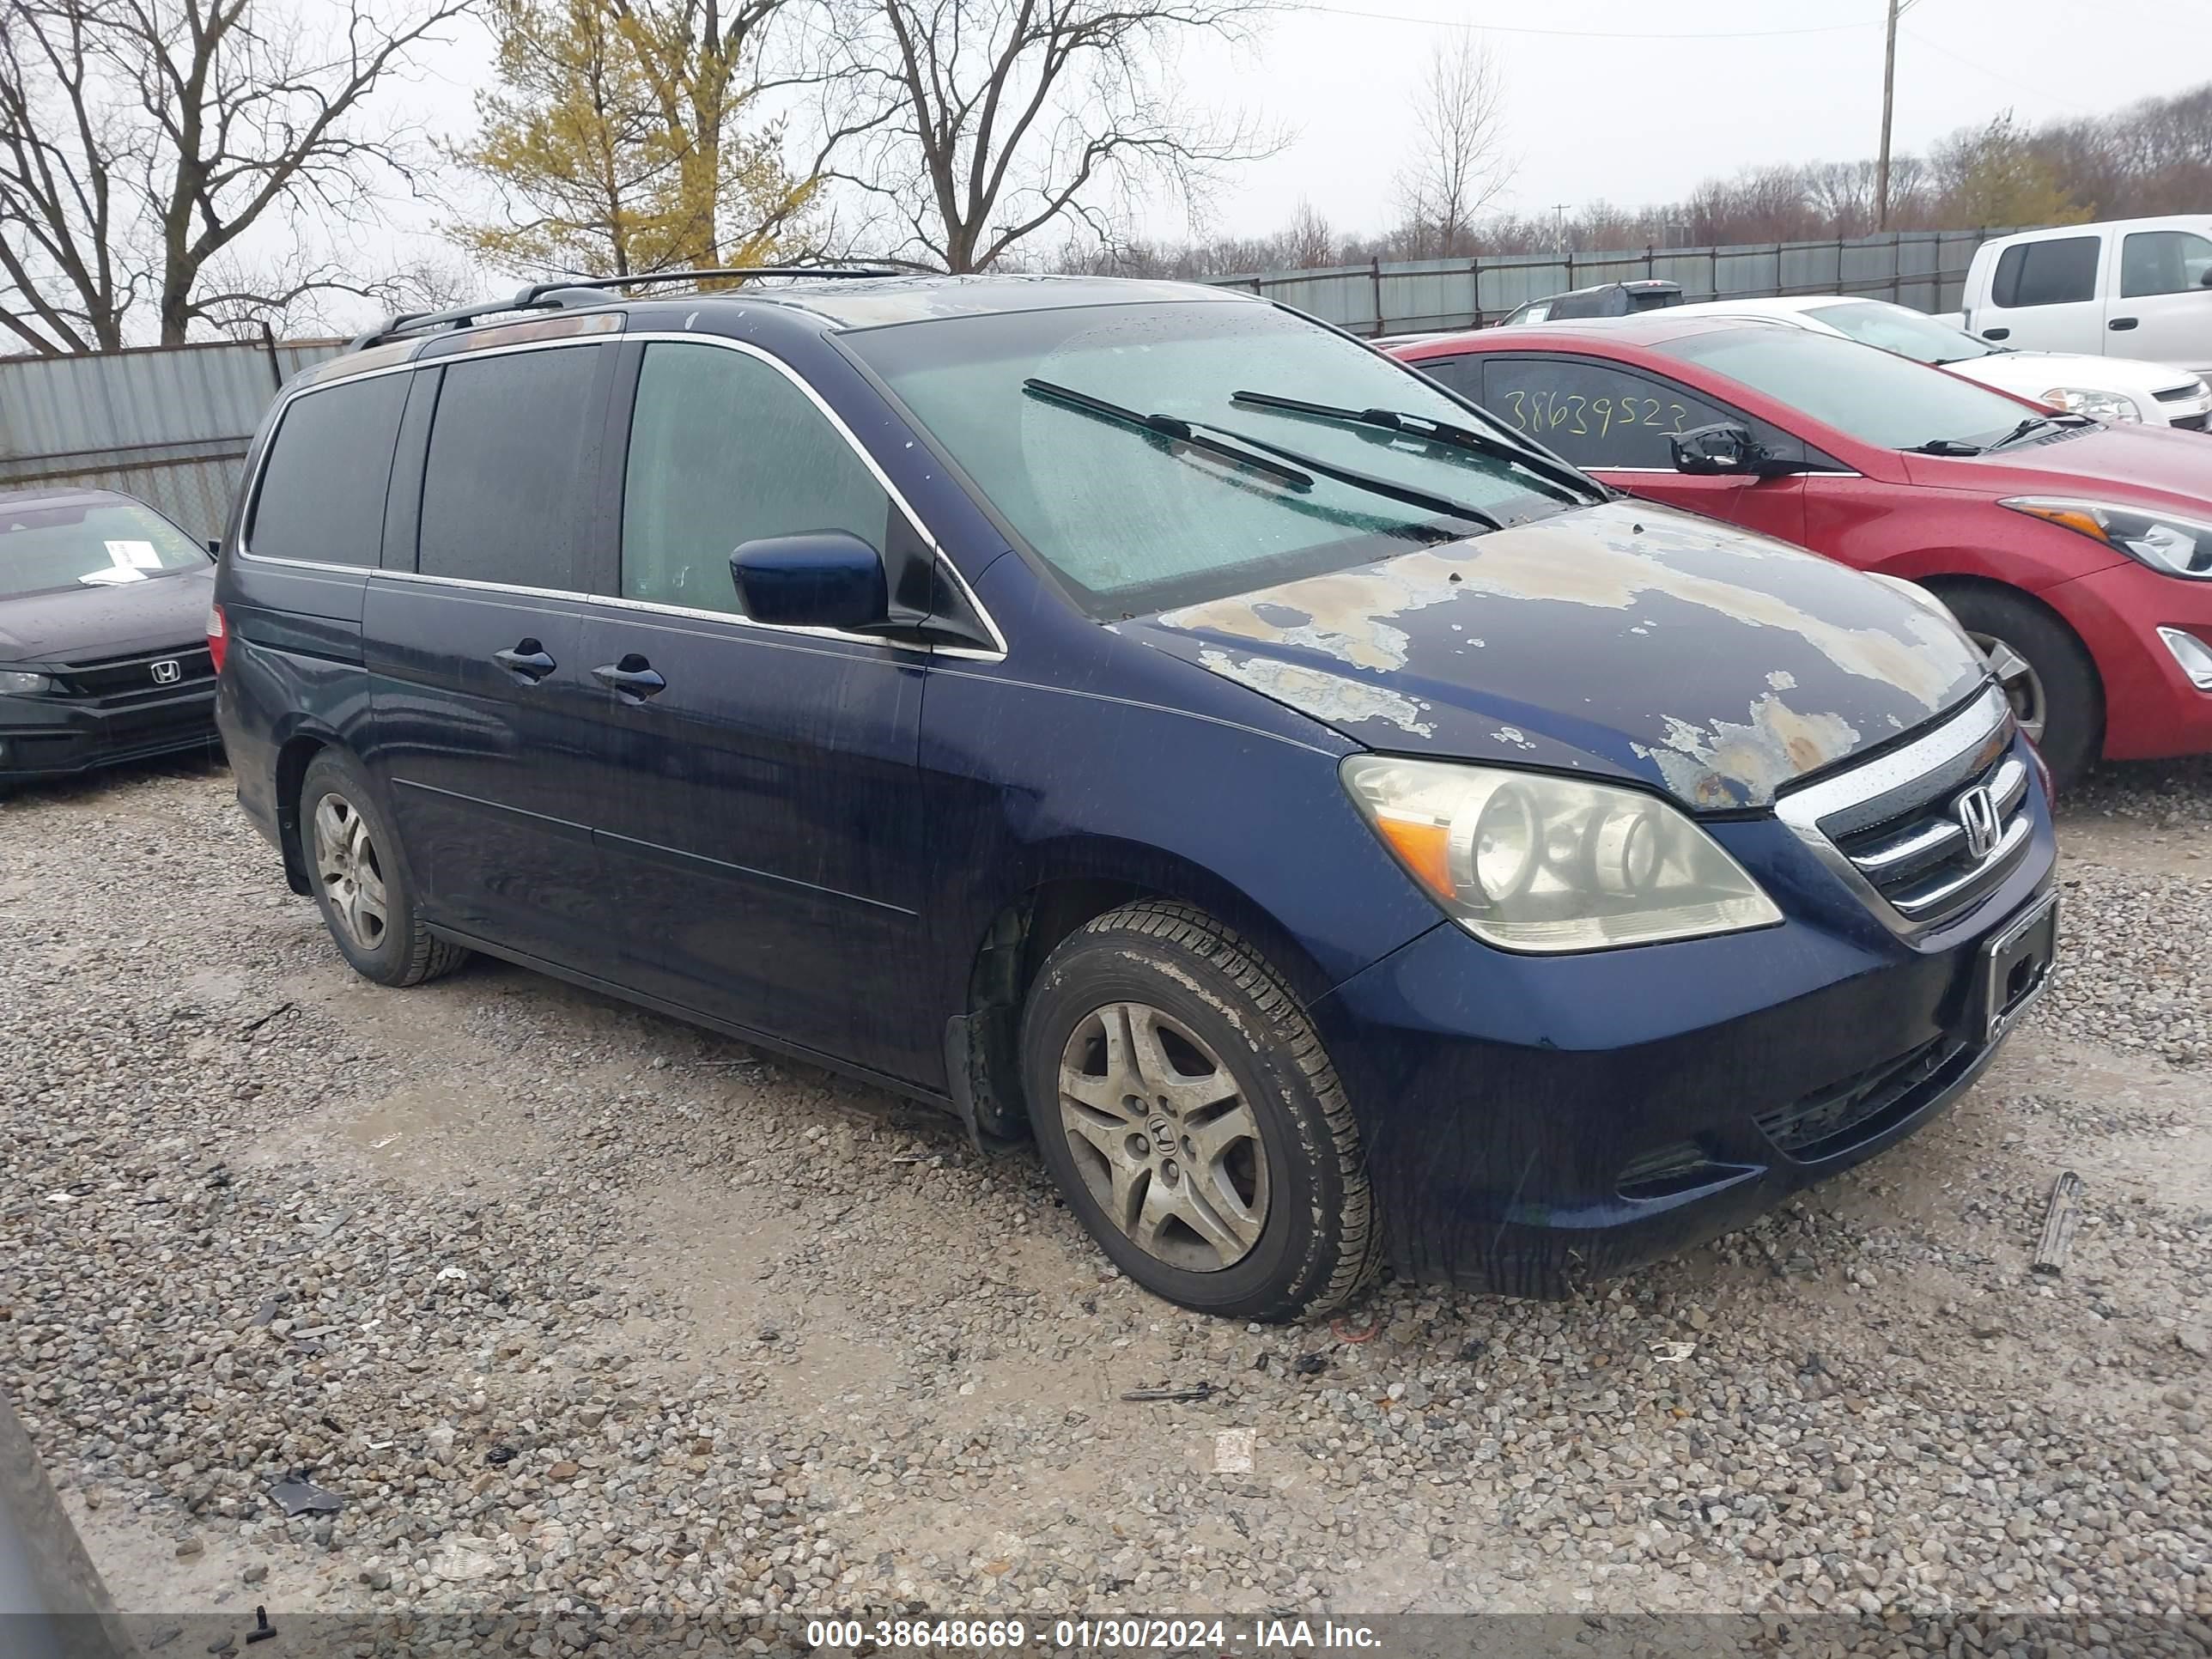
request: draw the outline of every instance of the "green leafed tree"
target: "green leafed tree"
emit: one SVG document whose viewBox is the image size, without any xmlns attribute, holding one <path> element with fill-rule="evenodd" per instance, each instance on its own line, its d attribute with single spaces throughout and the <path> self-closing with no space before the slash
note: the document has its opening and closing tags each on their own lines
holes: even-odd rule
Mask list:
<svg viewBox="0 0 2212 1659">
<path fill-rule="evenodd" d="M 478 95 L 479 131 L 457 158 L 495 185 L 502 201 L 500 218 L 452 225 L 456 240 L 491 264 L 533 272 L 556 267 L 610 276 L 685 267 L 769 264 L 804 250 L 816 179 L 798 175 L 784 162 L 778 126 L 745 119 L 769 84 L 759 70 L 763 30 L 783 0 L 754 0 L 729 10 L 716 0 L 494 0 L 492 17 L 498 40 L 497 86 Z"/>
<path fill-rule="evenodd" d="M 1935 158 L 1936 171 L 1942 183 L 1949 221 L 1956 224 L 1995 227 L 2035 226 L 2084 222 L 2092 218 L 2092 209 L 2075 201 L 2056 166 L 2037 149 L 2031 135 L 2019 128 L 2008 109 L 1981 128 L 1959 135 L 1940 148 Z"/>
</svg>

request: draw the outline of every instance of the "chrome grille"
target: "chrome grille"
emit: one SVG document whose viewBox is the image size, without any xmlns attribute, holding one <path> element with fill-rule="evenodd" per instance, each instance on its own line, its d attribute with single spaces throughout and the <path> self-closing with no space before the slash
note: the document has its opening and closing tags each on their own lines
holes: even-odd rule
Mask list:
<svg viewBox="0 0 2212 1659">
<path fill-rule="evenodd" d="M 1896 932 L 1914 934 L 1965 911 L 1997 885 L 2024 854 L 2032 833 L 2030 765 L 2013 751 L 2016 728 L 2002 692 L 1991 686 L 1966 708 L 1900 749 L 1782 796 L 1776 805 L 1781 819 Z"/>
<path fill-rule="evenodd" d="M 2188 382 L 2157 389 L 2154 393 L 2154 399 L 2160 402 L 2180 402 L 2191 400 L 2203 394 L 2203 381 L 2193 380 Z"/>
<path fill-rule="evenodd" d="M 2008 753 L 1959 790 L 1943 790 L 1892 818 L 1831 838 L 1864 877 L 1902 915 L 1922 924 L 1955 911 L 1996 882 L 2025 844 L 2031 825 L 2022 810 L 2030 781 L 2026 763 Z M 1967 798 L 1976 788 L 1988 792 L 1990 818 L 1980 832 L 1988 838 L 1977 848 Z"/>
</svg>

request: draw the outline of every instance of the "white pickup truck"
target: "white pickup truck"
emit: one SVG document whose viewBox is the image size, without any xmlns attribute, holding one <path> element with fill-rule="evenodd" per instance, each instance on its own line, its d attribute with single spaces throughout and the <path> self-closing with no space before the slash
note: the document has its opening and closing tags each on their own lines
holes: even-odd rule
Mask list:
<svg viewBox="0 0 2212 1659">
<path fill-rule="evenodd" d="M 2054 228 L 1995 239 L 1978 246 L 1971 261 L 1959 325 L 1985 340 L 2031 350 L 2129 357 L 2172 364 L 2200 374 L 2212 371 L 2212 211 L 2208 213 Z"/>
</svg>

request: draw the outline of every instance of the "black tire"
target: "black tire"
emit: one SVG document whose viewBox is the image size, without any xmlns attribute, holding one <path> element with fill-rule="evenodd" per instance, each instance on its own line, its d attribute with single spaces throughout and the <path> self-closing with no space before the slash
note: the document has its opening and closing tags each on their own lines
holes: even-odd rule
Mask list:
<svg viewBox="0 0 2212 1659">
<path fill-rule="evenodd" d="M 2003 642 L 2025 659 L 2040 690 L 2045 726 L 2038 744 L 2057 788 L 2063 790 L 2074 784 L 2102 752 L 2104 712 L 2101 681 L 2088 651 L 2067 625 L 2036 602 L 1999 587 L 1968 586 L 1941 587 L 1941 596 L 1969 635 Z M 2020 713 L 2021 688 L 2008 687 Z"/>
<path fill-rule="evenodd" d="M 374 982 L 393 988 L 409 988 L 450 973 L 468 959 L 469 951 L 432 936 L 419 917 L 396 837 L 359 769 L 338 752 L 324 749 L 305 770 L 298 805 L 301 842 L 310 884 L 331 936 L 354 970 Z M 332 822 L 358 831 L 348 838 L 350 869 L 373 871 L 380 885 L 380 925 L 368 926 L 366 908 L 351 902 L 359 880 L 335 872 L 332 861 L 322 855 L 319 820 L 326 803 L 337 803 Z"/>
<path fill-rule="evenodd" d="M 1198 909 L 1167 902 L 1143 902 L 1097 918 L 1062 942 L 1044 963 L 1025 1003 L 1021 1036 L 1024 1090 L 1040 1152 L 1070 1206 L 1114 1263 L 1146 1290 L 1200 1313 L 1278 1322 L 1318 1316 L 1346 1304 L 1371 1280 L 1380 1263 L 1381 1234 L 1350 1104 L 1317 1034 L 1285 982 L 1256 951 Z M 1123 1009 L 1157 1018 L 1149 1052 L 1176 1067 L 1167 1088 L 1186 1080 L 1200 1094 L 1234 1085 L 1231 1104 L 1170 1108 L 1167 1095 L 1121 1097 L 1142 1109 L 1118 1118 L 1089 1109 L 1094 1130 L 1151 1161 L 1151 1175 L 1131 1176 L 1128 1189 L 1170 1206 L 1196 1204 L 1154 1226 L 1158 1254 L 1113 1220 L 1093 1182 L 1122 1190 L 1099 1146 L 1066 1126 L 1062 1112 L 1089 1109 L 1062 1090 L 1062 1060 L 1071 1054 L 1100 1055 L 1117 1039 L 1127 1053 L 1138 1048 Z M 1200 1267 L 1193 1260 L 1224 1247 L 1202 1238 L 1181 1215 L 1233 1215 L 1253 1233 L 1240 1257 Z M 1248 1110 L 1252 1133 L 1236 1133 L 1231 1152 L 1211 1162 L 1182 1129 L 1206 1133 Z M 1110 1095 L 1115 1073 L 1109 1057 L 1096 1081 Z M 1104 1022 L 1120 1018 L 1118 1039 L 1108 1036 Z"/>
</svg>

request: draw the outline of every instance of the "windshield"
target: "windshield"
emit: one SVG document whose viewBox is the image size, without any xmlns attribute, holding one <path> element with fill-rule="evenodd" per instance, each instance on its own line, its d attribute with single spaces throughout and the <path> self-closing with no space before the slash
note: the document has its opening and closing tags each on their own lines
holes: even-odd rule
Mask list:
<svg viewBox="0 0 2212 1659">
<path fill-rule="evenodd" d="M 1933 365 L 1941 365 L 1998 355 L 2002 349 L 1907 307 L 1875 301 L 1856 301 L 1808 309 L 1804 314 L 1826 324 L 1854 340 Z"/>
<path fill-rule="evenodd" d="M 1865 443 L 1903 451 L 1945 441 L 1985 447 L 2013 431 L 2031 410 L 2020 401 L 1915 362 L 1844 339 L 1797 329 L 1756 326 L 1691 334 L 1657 347 L 1662 354 L 1703 365 Z"/>
<path fill-rule="evenodd" d="M 882 376 L 916 421 L 939 441 L 1029 547 L 1060 574 L 1095 616 L 1130 616 L 1367 562 L 1474 532 L 1474 524 L 1330 477 L 1268 473 L 1024 387 L 1031 381 L 1141 413 L 1170 416 L 1234 449 L 1238 438 L 1283 447 L 1328 465 L 1466 506 L 1506 524 L 1577 504 L 1505 458 L 1232 401 L 1243 390 L 1361 410 L 1381 408 L 1487 432 L 1494 427 L 1389 358 L 1269 306 L 1199 301 L 1030 311 L 920 322 L 847 333 L 842 343 Z"/>
<path fill-rule="evenodd" d="M 51 590 L 137 582 L 181 570 L 204 568 L 211 561 L 203 547 L 180 529 L 150 509 L 133 501 L 94 500 L 17 505 L 0 501 L 0 599 Z"/>
</svg>

